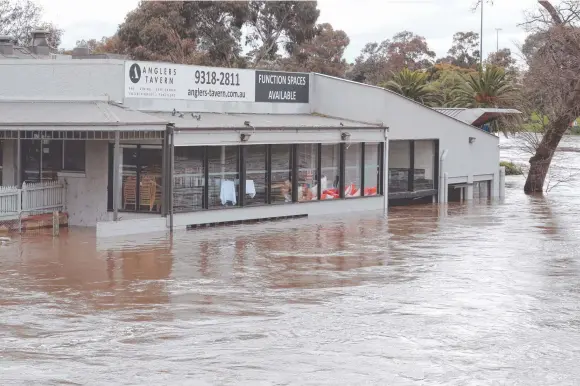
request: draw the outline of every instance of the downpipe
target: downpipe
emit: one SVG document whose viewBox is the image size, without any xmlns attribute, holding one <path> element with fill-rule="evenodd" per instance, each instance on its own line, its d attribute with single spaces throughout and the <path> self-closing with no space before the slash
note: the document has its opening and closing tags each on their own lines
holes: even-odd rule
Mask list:
<svg viewBox="0 0 580 386">
<path fill-rule="evenodd" d="M 439 164 L 439 177 L 440 181 L 439 186 L 439 193 L 438 191 L 439 199 L 439 203 L 443 203 L 447 202 L 446 196 L 447 190 L 447 185 L 446 187 L 447 182 L 445 178 L 444 166 L 444 160 L 445 160 L 448 153 L 448 149 L 445 149 L 442 153 L 440 157 Z"/>
</svg>

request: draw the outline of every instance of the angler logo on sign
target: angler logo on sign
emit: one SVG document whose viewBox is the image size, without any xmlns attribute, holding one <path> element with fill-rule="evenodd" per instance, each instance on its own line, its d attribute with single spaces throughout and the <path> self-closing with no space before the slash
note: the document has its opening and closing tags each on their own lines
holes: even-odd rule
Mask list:
<svg viewBox="0 0 580 386">
<path fill-rule="evenodd" d="M 127 62 L 125 64 L 125 96 L 131 98 L 214 101 L 241 102 L 254 102 L 255 77 L 253 70 L 207 67 L 164 63 L 146 62 Z"/>
<path fill-rule="evenodd" d="M 135 63 L 130 67 L 129 74 L 129 75 L 131 82 L 136 83 L 138 83 L 141 78 L 141 69 L 137 63 Z"/>
</svg>

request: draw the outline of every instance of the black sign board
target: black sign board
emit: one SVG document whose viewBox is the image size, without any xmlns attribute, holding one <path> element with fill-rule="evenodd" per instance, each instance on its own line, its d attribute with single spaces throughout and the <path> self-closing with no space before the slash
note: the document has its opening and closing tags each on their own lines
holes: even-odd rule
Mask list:
<svg viewBox="0 0 580 386">
<path fill-rule="evenodd" d="M 281 103 L 309 103 L 309 73 L 299 73 L 268 71 L 255 71 L 256 78 L 255 83 L 255 102 Z"/>
</svg>

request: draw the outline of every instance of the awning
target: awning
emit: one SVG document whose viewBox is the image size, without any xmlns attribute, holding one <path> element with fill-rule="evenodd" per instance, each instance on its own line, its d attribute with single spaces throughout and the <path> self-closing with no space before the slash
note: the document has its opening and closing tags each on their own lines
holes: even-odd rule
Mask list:
<svg viewBox="0 0 580 386">
<path fill-rule="evenodd" d="M 0 101 L 0 130 L 23 131 L 106 131 L 121 131 L 126 132 L 137 131 L 164 131 L 169 120 L 136 111 L 127 109 L 120 106 L 100 101 Z"/>
<path fill-rule="evenodd" d="M 489 108 L 434 108 L 434 110 L 453 118 L 457 119 L 474 126 L 480 127 L 502 116 L 521 114 L 520 111 L 513 109 Z"/>
<path fill-rule="evenodd" d="M 373 124 L 328 117 L 315 114 L 233 114 L 178 112 L 173 113 L 163 112 L 151 112 L 150 114 L 158 118 L 174 123 L 177 129 L 218 129 L 261 128 L 273 129 L 278 128 L 316 128 L 323 129 L 328 128 L 335 129 L 372 128 L 379 129 L 383 125 L 379 123 Z"/>
</svg>

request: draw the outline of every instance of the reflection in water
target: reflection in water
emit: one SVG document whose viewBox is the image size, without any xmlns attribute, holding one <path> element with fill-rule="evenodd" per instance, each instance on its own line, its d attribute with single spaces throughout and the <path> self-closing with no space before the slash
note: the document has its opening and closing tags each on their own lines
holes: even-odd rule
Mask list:
<svg viewBox="0 0 580 386">
<path fill-rule="evenodd" d="M 96 244 L 91 231 L 71 230 L 54 239 L 48 234 L 26 236 L 0 249 L 0 384 L 258 384 L 418 384 L 428 385 L 501 384 L 576 384 L 580 374 L 577 364 L 580 359 L 580 272 L 576 260 L 580 253 L 580 202 L 573 188 L 562 188 L 543 198 L 522 195 L 523 178 L 509 178 L 506 202 L 392 208 L 387 219 L 376 213 L 327 220 L 324 224 L 303 220 L 175 234 L 173 239 L 142 237 L 116 246 Z"/>
</svg>

